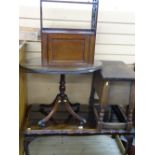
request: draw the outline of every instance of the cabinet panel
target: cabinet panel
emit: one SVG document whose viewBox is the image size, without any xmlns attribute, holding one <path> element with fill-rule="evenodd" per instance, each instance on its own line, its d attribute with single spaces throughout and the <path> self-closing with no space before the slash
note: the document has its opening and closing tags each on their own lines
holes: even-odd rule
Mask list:
<svg viewBox="0 0 155 155">
<path fill-rule="evenodd" d="M 94 54 L 95 42 L 95 38 L 94 34 L 72 34 L 56 33 L 50 34 L 46 33 L 42 33 L 42 61 L 44 65 L 68 65 L 87 64 L 92 64 L 94 60 Z"/>
</svg>

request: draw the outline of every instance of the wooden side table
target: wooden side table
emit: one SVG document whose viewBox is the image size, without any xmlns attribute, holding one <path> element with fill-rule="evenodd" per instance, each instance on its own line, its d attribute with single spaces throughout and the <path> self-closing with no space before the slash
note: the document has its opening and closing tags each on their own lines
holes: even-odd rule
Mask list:
<svg viewBox="0 0 155 155">
<path fill-rule="evenodd" d="M 27 115 L 23 132 L 25 141 L 24 146 L 26 155 L 29 155 L 29 151 L 28 147 L 30 142 L 35 138 L 38 136 L 49 135 L 59 135 L 68 134 L 66 135 L 75 134 L 90 134 L 95 132 L 95 130 L 89 129 L 87 125 L 87 121 L 86 118 L 76 113 L 78 112 L 79 104 L 75 104 L 75 105 L 70 102 L 66 93 L 65 92 L 65 75 L 68 74 L 86 74 L 90 73 L 95 72 L 101 69 L 102 64 L 103 63 L 99 61 L 95 61 L 93 65 L 87 64 L 89 65 L 69 66 L 48 66 L 42 65 L 41 59 L 37 58 L 39 59 L 31 59 L 27 61 L 20 64 L 20 67 L 26 72 L 44 74 L 56 74 L 60 75 L 60 81 L 59 92 L 55 99 L 54 100 L 50 105 L 40 105 L 39 108 L 37 106 L 37 111 L 44 115 L 37 120 L 32 120 L 29 116 L 32 111 L 33 111 L 34 107 L 35 106 L 31 106 L 28 108 Z M 60 106 L 64 106 L 65 111 L 62 112 L 66 114 L 66 111 L 70 114 L 68 118 L 73 117 L 75 121 L 75 123 L 70 125 L 68 123 L 64 122 L 60 124 L 57 124 L 53 117 L 58 111 L 58 107 Z"/>
<path fill-rule="evenodd" d="M 133 130 L 133 113 L 135 105 L 135 75 L 133 70 L 128 67 L 125 63 L 117 61 L 102 61 L 103 65 L 102 66 L 102 71 L 99 71 L 94 74 L 94 77 L 92 89 L 90 100 L 91 108 L 94 111 L 97 122 L 97 129 L 102 132 L 106 129 L 109 130 L 115 130 L 113 131 L 119 130 L 119 131 L 123 130 L 124 134 L 128 132 Z M 120 107 L 118 103 L 114 105 L 110 105 L 111 110 L 115 112 L 118 120 L 120 121 L 116 122 L 111 122 L 112 113 L 106 121 L 105 118 L 105 112 L 108 106 L 108 101 L 110 86 L 111 82 L 115 82 L 113 81 L 117 82 L 126 81 L 130 82 L 130 91 L 129 104 L 127 110 L 128 111 L 125 111 Z M 126 148 L 126 153 L 128 152 L 133 139 L 133 132 L 131 135 L 127 133 L 129 144 L 127 150 Z M 99 98 L 99 104 L 94 105 L 95 100 L 94 98 L 95 92 L 96 92 Z"/>
</svg>

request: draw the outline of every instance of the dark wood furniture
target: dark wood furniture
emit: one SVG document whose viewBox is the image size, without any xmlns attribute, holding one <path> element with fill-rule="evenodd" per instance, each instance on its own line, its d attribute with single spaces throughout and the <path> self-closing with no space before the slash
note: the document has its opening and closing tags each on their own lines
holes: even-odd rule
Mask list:
<svg viewBox="0 0 155 155">
<path fill-rule="evenodd" d="M 60 82 L 59 91 L 60 91 L 54 100 L 48 107 L 52 107 L 51 112 L 44 118 L 39 121 L 38 124 L 40 127 L 44 127 L 46 122 L 50 120 L 56 112 L 60 105 L 60 104 L 64 104 L 66 110 L 75 118 L 80 121 L 81 126 L 82 125 L 86 123 L 86 120 L 74 112 L 74 111 L 71 106 L 73 106 L 65 93 L 65 74 L 78 74 L 95 72 L 95 71 L 100 69 L 102 64 L 102 63 L 98 61 L 96 62 L 92 65 L 82 66 L 75 67 L 67 66 L 62 67 L 46 66 L 42 66 L 41 60 L 39 59 L 34 59 L 27 61 L 28 62 L 21 63 L 21 67 L 33 72 L 34 73 L 54 74 L 60 74 Z M 41 109 L 46 106 L 47 107 L 46 105 L 41 105 Z"/>
<path fill-rule="evenodd" d="M 86 74 L 94 72 L 101 69 L 102 63 L 99 61 L 95 61 L 93 65 L 90 65 L 88 64 L 84 66 L 83 65 L 79 66 L 65 66 L 61 67 L 55 66 L 43 66 L 40 58 L 35 58 L 37 59 L 32 59 L 20 63 L 20 67 L 23 71 L 35 73 L 48 74 L 59 74 L 60 76 L 60 81 L 59 92 L 53 102 L 49 105 L 40 105 L 40 111 L 44 112 L 41 110 L 45 107 L 51 107 L 51 111 L 47 114 L 47 116 L 39 121 L 38 124 L 41 127 L 45 127 L 45 123 L 49 121 L 57 111 L 60 104 L 63 104 L 65 108 L 75 119 L 79 120 L 81 125 L 85 124 L 86 123 L 86 119 L 83 118 L 77 114 L 76 113 L 72 108 L 73 104 L 69 101 L 68 97 L 65 92 L 65 75 L 68 74 Z M 75 104 L 78 106 L 80 105 Z"/>
<path fill-rule="evenodd" d="M 42 60 L 42 64 L 45 65 L 62 65 L 60 66 L 67 65 L 82 65 L 93 64 L 94 60 L 95 41 L 96 39 L 97 17 L 98 11 L 98 0 L 92 0 L 92 2 L 72 1 L 64 1 L 58 0 L 60 1 L 48 0 L 40 0 L 40 16 L 41 30 Z M 89 29 L 70 29 L 52 28 L 48 28 L 44 27 L 43 22 L 43 4 L 41 4 L 45 2 L 50 2 L 65 3 L 86 4 L 92 5 L 92 11 L 91 28 Z"/>
<path fill-rule="evenodd" d="M 69 115 L 67 115 L 66 111 L 60 111 L 55 114 L 55 118 L 50 120 L 46 125 L 45 127 L 39 127 L 37 123 L 38 123 L 38 121 L 44 117 L 43 113 L 40 110 L 40 106 L 38 105 L 30 105 L 28 108 L 27 115 L 23 132 L 24 136 L 25 144 L 24 142 L 25 151 L 26 155 L 30 155 L 29 148 L 29 144 L 34 140 L 39 137 L 52 136 L 58 135 L 60 136 L 64 135 L 71 136 L 82 136 L 105 135 L 115 135 L 113 136 L 122 135 L 134 135 L 134 131 L 130 131 L 111 129 L 104 129 L 100 131 L 96 129 L 96 124 L 89 123 L 89 106 L 87 105 L 82 105 L 80 106 L 80 110 L 78 113 L 81 117 L 86 118 L 87 121 L 82 128 L 79 127 L 79 123 L 73 118 L 70 118 L 68 122 Z M 44 109 L 46 113 L 50 112 L 51 108 L 49 107 L 47 107 Z"/>
<path fill-rule="evenodd" d="M 129 70 L 125 64 L 121 62 L 103 61 L 103 66 L 101 62 L 95 62 L 94 65 L 89 65 L 86 67 L 72 67 L 66 66 L 62 67 L 52 66 L 42 66 L 41 59 L 33 59 L 19 65 L 23 70 L 27 72 L 47 74 L 60 74 L 61 79 L 60 86 L 60 92 L 56 98 L 62 103 L 61 106 L 65 105 L 63 97 L 67 97 L 67 96 L 64 91 L 65 90 L 64 83 L 64 78 L 65 74 L 71 74 L 94 73 L 94 77 L 92 83 L 92 89 L 90 97 L 89 105 L 85 105 L 73 104 L 69 102 L 68 98 L 67 98 L 68 106 L 73 110 L 67 110 L 70 113 L 66 113 L 65 107 L 61 110 L 54 110 L 55 114 L 50 116 L 44 121 L 47 115 L 51 113 L 54 106 L 51 104 L 50 106 L 38 105 L 32 105 L 27 108 L 27 115 L 25 121 L 23 132 L 24 136 L 24 146 L 26 155 L 29 155 L 29 146 L 30 142 L 36 138 L 41 136 L 62 135 L 98 135 L 107 134 L 116 136 L 121 135 L 126 135 L 127 141 L 126 150 L 125 154 L 129 154 L 134 134 L 134 130 L 132 128 L 132 121 L 131 117 L 132 109 L 134 106 L 134 90 L 134 74 Z M 118 118 L 116 123 L 114 119 L 106 119 L 112 114 L 104 109 L 107 107 L 107 96 L 109 88 L 106 82 L 110 83 L 111 80 L 130 80 L 133 85 L 131 90 L 133 97 L 131 97 L 131 103 L 128 109 L 128 114 L 123 114 L 119 112 L 117 107 L 109 106 L 109 108 L 114 108 L 117 110 L 113 110 L 113 118 Z M 100 104 L 96 104 L 96 100 L 93 96 L 96 91 L 100 100 Z M 124 121 L 124 117 L 128 119 L 126 121 L 123 125 L 121 121 Z M 56 100 L 54 102 L 58 107 L 60 103 L 57 103 Z M 39 124 L 40 120 L 43 120 L 43 123 Z M 102 65 L 102 71 L 100 70 Z M 73 114 L 75 112 L 76 116 Z M 79 123 L 82 121 L 82 124 Z M 107 120 L 109 121 L 107 124 Z"/>
<path fill-rule="evenodd" d="M 55 66 L 43 66 L 41 60 L 42 59 L 31 59 L 31 60 L 23 62 L 20 63 L 20 68 L 25 72 L 47 74 L 59 74 L 60 76 L 60 84 L 59 89 L 60 91 L 54 100 L 50 105 L 39 105 L 37 111 L 42 114 L 41 117 L 38 118 L 34 120 L 30 117 L 29 116 L 34 107 L 33 105 L 31 110 L 31 108 L 26 108 L 28 109 L 23 132 L 24 132 L 24 139 L 25 141 L 24 146 L 26 155 L 29 155 L 29 151 L 28 146 L 31 141 L 32 140 L 37 136 L 47 135 L 51 135 L 67 133 L 71 133 L 75 134 L 76 133 L 80 133 L 83 128 L 86 124 L 87 123 L 86 118 L 76 113 L 79 112 L 80 105 L 78 103 L 76 104 L 72 104 L 65 93 L 65 75 L 68 74 L 86 74 L 94 72 L 101 69 L 102 63 L 99 61 L 95 61 L 93 65 L 81 66 L 76 67 L 70 66 L 65 66 L 61 67 Z M 52 116 L 59 115 L 58 106 L 59 108 L 60 104 L 65 107 L 65 108 L 63 112 L 64 114 L 66 109 L 69 113 L 67 119 L 63 120 L 65 122 L 58 123 L 60 119 L 56 119 Z M 76 119 L 75 124 L 70 123 L 72 127 L 70 129 L 62 130 L 62 129 L 64 125 L 69 123 L 72 118 L 72 117 Z M 65 119 L 65 116 L 61 117 Z M 35 113 L 35 117 L 37 116 Z M 34 129 L 33 125 L 35 125 Z M 37 124 L 36 122 L 37 119 Z"/>
<path fill-rule="evenodd" d="M 135 76 L 134 71 L 125 64 L 125 63 L 117 61 L 103 61 L 102 70 L 103 71 L 99 71 L 94 74 L 94 78 L 92 88 L 90 104 L 91 106 L 91 111 L 94 111 L 95 116 L 96 120 L 97 130 L 101 132 L 105 130 L 105 129 L 109 130 L 111 129 L 120 130 L 124 130 L 124 132 L 129 133 L 133 130 L 133 113 L 135 105 Z M 108 104 L 108 100 L 110 88 L 111 83 L 115 81 L 115 82 L 120 81 L 126 81 L 130 82 L 130 89 L 129 104 L 127 107 L 127 109 L 123 109 L 119 104 L 120 103 L 113 104 L 115 105 Z M 134 135 L 132 134 L 128 134 L 127 139 L 128 137 L 128 143 L 126 151 L 127 154 L 128 152 L 129 154 Z M 117 118 L 115 121 L 111 122 L 112 116 L 113 118 L 113 113 L 116 113 Z M 96 92 L 99 98 L 99 100 L 95 100 L 94 98 L 95 92 Z M 110 111 L 107 118 L 105 115 L 106 115 L 107 108 Z M 98 105 L 93 103 L 97 101 Z"/>
</svg>

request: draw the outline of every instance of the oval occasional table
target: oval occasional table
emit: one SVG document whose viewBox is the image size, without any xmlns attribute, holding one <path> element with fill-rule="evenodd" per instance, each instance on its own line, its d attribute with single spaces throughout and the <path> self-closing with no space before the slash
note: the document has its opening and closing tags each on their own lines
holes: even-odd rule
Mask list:
<svg viewBox="0 0 155 155">
<path fill-rule="evenodd" d="M 37 59 L 31 59 L 20 64 L 20 67 L 24 68 L 26 71 L 34 73 L 49 74 L 58 74 L 60 75 L 60 79 L 59 92 L 53 102 L 49 105 L 41 105 L 41 108 L 43 112 L 43 107 L 52 107 L 50 112 L 42 119 L 38 122 L 38 125 L 41 127 L 45 127 L 45 123 L 51 119 L 52 117 L 57 111 L 60 105 L 60 104 L 64 104 L 65 109 L 76 119 L 79 120 L 81 125 L 85 124 L 86 123 L 86 119 L 78 115 L 72 108 L 72 106 L 74 106 L 69 100 L 67 94 L 65 94 L 65 75 L 68 74 L 76 74 L 91 73 L 101 69 L 102 65 L 103 64 L 99 61 L 95 61 L 93 65 L 88 64 L 84 65 L 70 66 L 65 65 L 65 66 L 49 66 L 42 65 L 41 59 Z"/>
<path fill-rule="evenodd" d="M 80 104 L 78 103 L 72 104 L 69 100 L 67 95 L 65 92 L 65 76 L 69 74 L 87 74 L 95 72 L 101 69 L 103 63 L 99 61 L 95 61 L 93 65 L 85 65 L 69 66 L 65 65 L 65 66 L 43 66 L 40 58 L 33 58 L 35 59 L 30 59 L 24 62 L 20 63 L 20 68 L 21 68 L 23 72 L 31 73 L 46 74 L 52 75 L 55 74 L 60 75 L 59 92 L 52 103 L 48 105 L 44 104 L 40 104 L 40 105 L 36 107 L 35 104 L 33 107 L 32 105 L 28 107 L 27 114 L 25 121 L 24 128 L 24 148 L 26 155 L 29 155 L 29 151 L 28 147 L 30 142 L 37 136 L 50 135 L 77 134 L 90 133 L 96 131 L 94 130 L 88 130 L 86 117 L 87 115 L 88 114 L 84 115 L 78 114 L 80 108 Z M 69 113 L 67 119 L 63 119 L 64 122 L 58 123 L 57 122 L 53 116 L 58 114 L 60 110 L 59 109 L 60 106 L 64 106 L 63 111 L 64 114 Z M 74 118 L 74 122 L 77 122 L 73 125 L 72 123 L 70 126 L 70 121 L 72 117 Z M 38 119 L 31 119 L 31 114 L 35 116 Z M 37 111 L 37 112 L 41 113 L 41 118 L 40 115 L 37 117 L 39 113 L 32 114 Z"/>
</svg>

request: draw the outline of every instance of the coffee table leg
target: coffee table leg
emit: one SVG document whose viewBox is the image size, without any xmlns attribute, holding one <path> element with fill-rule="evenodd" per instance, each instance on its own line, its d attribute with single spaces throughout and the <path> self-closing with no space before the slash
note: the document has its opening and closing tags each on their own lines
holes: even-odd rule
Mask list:
<svg viewBox="0 0 155 155">
<path fill-rule="evenodd" d="M 25 155 L 30 155 L 29 148 L 29 144 L 36 138 L 32 137 L 25 137 L 24 140 L 24 149 Z"/>
<path fill-rule="evenodd" d="M 127 155 L 131 155 L 131 150 L 134 137 L 134 135 L 130 135 L 126 136 L 127 141 L 126 150 L 125 154 Z"/>
</svg>

